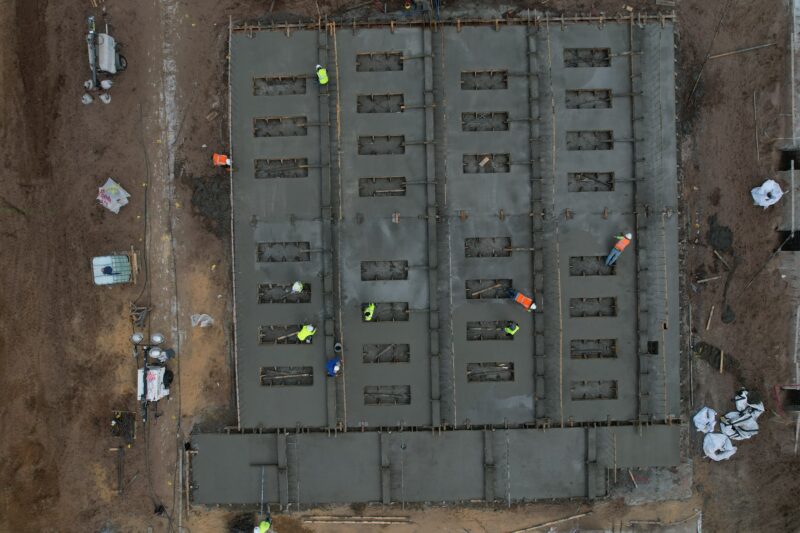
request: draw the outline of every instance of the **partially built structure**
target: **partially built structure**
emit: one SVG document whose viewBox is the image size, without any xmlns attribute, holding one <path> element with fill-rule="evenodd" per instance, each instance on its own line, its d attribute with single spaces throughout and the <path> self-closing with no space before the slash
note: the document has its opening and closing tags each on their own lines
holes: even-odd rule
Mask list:
<svg viewBox="0 0 800 533">
<path fill-rule="evenodd" d="M 605 496 L 610 474 L 618 469 L 679 464 L 680 335 L 673 18 L 633 14 L 625 18 L 532 16 L 522 19 L 412 23 L 245 26 L 230 29 L 230 83 L 237 427 L 221 434 L 194 434 L 191 445 L 191 498 L 195 504 L 255 504 L 261 500 L 263 466 L 266 500 L 284 508 L 339 502 L 504 501 Z M 632 231 L 633 243 L 611 268 L 604 261 L 619 232 Z M 531 314 L 508 298 L 510 288 L 533 296 L 539 308 Z M 335 378 L 325 374 L 339 342 L 344 370 Z M 310 342 L 300 342 L 295 334 L 306 323 L 318 327 Z M 327 68 L 329 84 L 320 86 L 314 74 L 317 63 Z M 370 302 L 376 305 L 374 321 L 364 321 L 361 310 Z M 515 336 L 503 332 L 508 320 L 521 325 Z M 303 292 L 290 292 L 294 281 L 303 282 Z"/>
</svg>

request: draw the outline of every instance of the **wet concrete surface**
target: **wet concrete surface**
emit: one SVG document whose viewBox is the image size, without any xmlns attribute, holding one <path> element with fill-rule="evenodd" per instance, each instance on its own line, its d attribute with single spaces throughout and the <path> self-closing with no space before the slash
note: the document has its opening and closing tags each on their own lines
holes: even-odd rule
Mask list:
<svg viewBox="0 0 800 533">
<path fill-rule="evenodd" d="M 303 435 L 197 435 L 196 479 L 202 481 L 195 500 L 205 503 L 252 503 L 254 474 L 243 462 L 241 445 L 275 447 L 276 503 L 312 502 L 530 499 L 605 495 L 604 468 L 616 461 L 616 446 L 625 446 L 628 461 L 638 466 L 677 464 L 677 426 L 646 426 L 639 437 L 632 424 L 662 423 L 679 414 L 678 361 L 677 203 L 672 32 L 670 24 L 507 26 L 361 28 L 347 31 L 234 32 L 232 46 L 233 187 L 238 397 L 242 430 L 303 428 Z M 258 297 L 267 283 L 287 287 L 296 279 L 315 287 L 303 302 Z M 633 242 L 612 268 L 603 263 L 618 233 L 633 232 Z M 471 335 L 467 325 L 519 323 L 516 335 Z M 343 343 L 343 372 L 326 378 L 325 366 L 337 341 Z M 207 483 L 217 475 L 248 481 L 229 494 Z M 509 297 L 511 289 L 533 297 L 539 307 L 531 314 Z M 292 331 L 307 323 L 318 328 L 311 342 L 300 342 Z M 320 87 L 313 72 L 315 63 L 325 63 L 331 82 Z M 589 425 L 614 421 L 623 428 L 596 430 Z M 376 304 L 373 320 L 363 318 L 366 306 Z M 330 472 L 330 455 L 341 459 Z"/>
</svg>

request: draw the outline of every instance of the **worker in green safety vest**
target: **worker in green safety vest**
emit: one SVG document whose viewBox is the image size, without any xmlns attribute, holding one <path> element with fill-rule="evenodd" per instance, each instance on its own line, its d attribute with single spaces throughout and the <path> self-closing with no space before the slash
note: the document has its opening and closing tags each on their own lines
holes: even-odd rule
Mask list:
<svg viewBox="0 0 800 533">
<path fill-rule="evenodd" d="M 375 304 L 373 303 L 369 303 L 364 307 L 363 311 L 363 315 L 364 321 L 368 322 L 373 320 L 373 317 L 375 309 Z"/>
<path fill-rule="evenodd" d="M 317 332 L 316 328 L 312 325 L 303 325 L 302 329 L 297 333 L 297 337 L 299 341 L 309 343 L 311 342 L 311 337 Z"/>
<path fill-rule="evenodd" d="M 327 70 L 318 64 L 316 67 L 316 72 L 319 84 L 322 86 L 327 84 L 329 80 Z"/>
<path fill-rule="evenodd" d="M 268 516 L 267 519 L 260 522 L 257 526 L 253 528 L 253 533 L 267 533 L 272 525 L 272 521 Z"/>
<path fill-rule="evenodd" d="M 271 520 L 269 516 L 266 519 L 261 521 L 258 526 L 255 527 L 253 533 L 265 533 L 269 531 L 271 527 Z"/>
<path fill-rule="evenodd" d="M 509 320 L 504 328 L 504 332 L 512 337 L 519 331 L 520 327 L 516 322 L 510 321 Z"/>
</svg>

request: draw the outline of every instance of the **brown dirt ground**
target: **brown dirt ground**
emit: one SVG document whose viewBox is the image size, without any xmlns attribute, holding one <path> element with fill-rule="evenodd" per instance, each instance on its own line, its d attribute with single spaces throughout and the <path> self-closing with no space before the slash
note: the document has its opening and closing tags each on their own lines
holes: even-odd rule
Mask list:
<svg viewBox="0 0 800 533">
<path fill-rule="evenodd" d="M 194 428 L 217 429 L 234 422 L 229 352 L 230 270 L 224 179 L 208 166 L 210 151 L 225 147 L 224 59 L 227 19 L 264 18 L 270 3 L 264 0 L 163 0 L 177 10 L 165 23 L 160 3 L 104 1 L 130 66 L 112 88 L 113 103 L 84 107 L 78 102 L 87 73 L 84 44 L 85 16 L 101 13 L 87 1 L 7 0 L 0 24 L 0 133 L 4 150 L 0 179 L 0 246 L 3 251 L 0 289 L 0 531 L 23 532 L 49 527 L 57 531 L 157 531 L 176 530 L 180 483 L 175 469 L 177 443 Z M 694 403 L 723 409 L 741 381 L 763 393 L 791 379 L 788 350 L 793 331 L 789 292 L 773 261 L 750 289 L 744 287 L 778 244 L 773 234 L 780 212 L 751 207 L 747 191 L 775 169 L 777 143 L 769 138 L 786 136 L 788 104 L 785 7 L 777 0 L 730 3 L 711 53 L 775 41 L 778 47 L 707 62 L 694 95 L 688 98 L 725 2 L 679 1 L 678 88 L 684 215 L 688 239 L 684 271 L 688 281 L 725 272 L 707 244 L 710 215 L 733 230 L 733 248 L 723 256 L 736 267 L 726 290 L 722 279 L 688 292 L 695 337 L 718 346 L 738 364 L 739 372 L 720 374 L 703 361 L 693 363 Z M 708 531 L 793 531 L 800 515 L 796 502 L 800 461 L 792 454 L 794 423 L 776 414 L 769 396 L 760 434 L 727 463 L 711 464 L 699 455 L 699 440 L 693 437 L 689 454 L 694 463 L 694 495 L 690 500 L 630 507 L 617 500 L 597 502 L 580 526 L 614 528 L 631 519 L 679 520 L 701 507 Z M 125 460 L 125 496 L 116 495 L 116 468 L 109 422 L 112 409 L 136 410 L 127 303 L 140 297 L 168 316 L 171 293 L 176 292 L 181 369 L 170 401 L 161 405 L 146 434 L 141 429 Z M 94 288 L 88 269 L 90 256 L 136 247 L 144 250 L 144 201 L 148 171 L 156 185 L 166 178 L 152 168 L 167 161 L 161 100 L 165 26 L 177 38 L 171 39 L 177 74 L 176 190 L 173 198 L 151 198 L 151 281 L 128 287 Z M 588 510 L 589 504 L 563 503 L 512 507 L 379 509 L 374 513 L 409 515 L 415 524 L 391 531 L 505 531 Z M 95 188 L 111 175 L 132 193 L 131 204 L 115 216 L 95 204 Z M 550 1 L 512 4 L 582 13 L 622 11 L 623 1 Z M 225 530 L 226 511 L 191 508 L 182 520 L 193 532 Z M 314 1 L 275 2 L 275 16 L 315 15 Z M 157 271 L 167 258 L 158 251 L 173 241 L 177 286 L 166 284 Z M 207 312 L 218 321 L 209 331 L 189 328 L 189 314 Z M 276 523 L 278 531 L 308 531 L 295 514 Z M 755 90 L 761 136 L 759 162 L 755 150 L 752 99 Z M 321 13 L 340 12 L 356 2 L 320 1 Z M 726 302 L 737 316 L 731 325 L 718 320 Z M 654 1 L 638 0 L 626 4 L 654 12 Z M 163 503 L 172 520 L 152 514 L 157 503 Z M 709 331 L 704 326 L 712 305 L 717 309 Z M 162 208 L 169 208 L 173 225 L 163 223 Z M 348 508 L 323 511 L 332 514 L 364 512 Z M 324 531 L 369 530 L 350 526 Z"/>
</svg>

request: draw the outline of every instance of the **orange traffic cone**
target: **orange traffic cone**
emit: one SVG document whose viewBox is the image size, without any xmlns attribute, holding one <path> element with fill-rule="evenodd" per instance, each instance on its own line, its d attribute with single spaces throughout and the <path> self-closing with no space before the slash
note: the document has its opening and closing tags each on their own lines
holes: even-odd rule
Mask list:
<svg viewBox="0 0 800 533">
<path fill-rule="evenodd" d="M 231 161 L 227 155 L 214 153 L 213 156 L 213 162 L 214 166 L 231 166 Z"/>
</svg>

